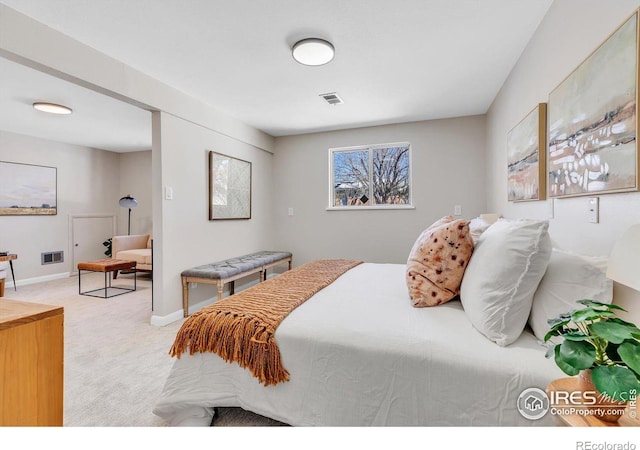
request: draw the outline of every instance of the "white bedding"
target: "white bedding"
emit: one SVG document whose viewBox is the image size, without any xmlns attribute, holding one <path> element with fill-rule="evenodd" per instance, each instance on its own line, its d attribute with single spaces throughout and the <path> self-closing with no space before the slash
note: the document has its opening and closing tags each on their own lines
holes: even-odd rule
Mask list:
<svg viewBox="0 0 640 450">
<path fill-rule="evenodd" d="M 490 341 L 473 328 L 457 300 L 435 307 L 414 309 L 408 296 L 404 264 L 365 264 L 352 269 L 297 308 L 282 322 L 275 335 L 281 351 L 284 366 L 291 375 L 290 381 L 266 388 L 247 370 L 226 362 L 211 353 L 184 355 L 175 362 L 153 412 L 174 425 L 210 425 L 214 407 L 236 406 L 295 426 L 481 426 L 552 425 L 550 414 L 538 421 L 530 421 L 520 415 L 516 407 L 517 398 L 524 389 L 532 387 L 544 388 L 553 379 L 565 376 L 556 366 L 553 360 L 544 358 L 545 350 L 528 330 L 509 347 L 501 347 Z"/>
</svg>

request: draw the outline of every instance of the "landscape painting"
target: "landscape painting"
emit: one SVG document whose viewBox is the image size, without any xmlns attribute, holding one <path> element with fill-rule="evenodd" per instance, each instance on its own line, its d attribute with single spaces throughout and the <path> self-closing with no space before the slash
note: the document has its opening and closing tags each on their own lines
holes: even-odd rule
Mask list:
<svg viewBox="0 0 640 450">
<path fill-rule="evenodd" d="M 53 167 L 7 162 L 0 162 L 0 215 L 57 215 L 57 169 Z"/>
<path fill-rule="evenodd" d="M 636 135 L 637 119 L 636 114 L 637 92 L 636 82 L 638 45 L 637 38 L 637 14 L 634 14 L 552 92 L 549 97 L 548 195 L 552 197 L 587 195 L 637 190 L 637 178 L 638 168 Z"/>
<path fill-rule="evenodd" d="M 508 200 L 516 202 L 521 201 L 544 200 L 546 183 L 544 179 L 545 170 L 546 138 L 546 104 L 541 103 L 508 133 L 507 140 L 508 182 Z"/>
</svg>

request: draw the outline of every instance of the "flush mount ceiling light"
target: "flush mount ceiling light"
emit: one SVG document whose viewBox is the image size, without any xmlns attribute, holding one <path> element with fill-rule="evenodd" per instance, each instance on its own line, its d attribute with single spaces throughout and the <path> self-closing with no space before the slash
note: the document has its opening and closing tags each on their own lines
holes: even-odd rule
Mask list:
<svg viewBox="0 0 640 450">
<path fill-rule="evenodd" d="M 71 109 L 63 105 L 56 104 L 47 102 L 36 102 L 32 105 L 34 109 L 45 112 L 55 114 L 62 114 L 64 115 L 73 113 Z"/>
<path fill-rule="evenodd" d="M 292 54 L 294 59 L 301 64 L 311 66 L 317 66 L 326 64 L 333 59 L 335 52 L 334 46 L 329 42 L 325 40 L 317 38 L 307 38 L 299 41 L 295 43 L 292 49 Z"/>
</svg>

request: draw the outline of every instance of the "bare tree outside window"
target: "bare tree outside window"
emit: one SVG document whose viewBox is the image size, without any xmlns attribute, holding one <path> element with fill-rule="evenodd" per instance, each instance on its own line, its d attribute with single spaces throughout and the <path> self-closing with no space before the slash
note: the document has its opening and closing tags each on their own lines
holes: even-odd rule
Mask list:
<svg viewBox="0 0 640 450">
<path fill-rule="evenodd" d="M 351 206 L 364 205 L 368 204 L 369 199 L 367 194 L 369 194 L 370 180 L 369 172 L 370 164 L 369 151 L 337 151 L 333 153 L 334 181 L 334 206 Z"/>
<path fill-rule="evenodd" d="M 375 204 L 409 204 L 409 146 L 378 148 L 373 150 L 373 194 Z"/>
<path fill-rule="evenodd" d="M 332 196 L 330 207 L 397 206 L 410 204 L 410 145 L 406 143 L 342 149 L 331 149 L 332 185 Z"/>
</svg>

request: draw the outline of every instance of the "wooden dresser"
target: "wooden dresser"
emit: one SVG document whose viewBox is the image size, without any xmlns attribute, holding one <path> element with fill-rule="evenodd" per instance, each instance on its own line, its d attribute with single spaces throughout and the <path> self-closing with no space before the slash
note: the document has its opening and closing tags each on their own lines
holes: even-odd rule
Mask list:
<svg viewBox="0 0 640 450">
<path fill-rule="evenodd" d="M 63 426 L 63 356 L 64 350 L 63 327 L 63 307 L 0 299 L 0 426 Z"/>
</svg>

